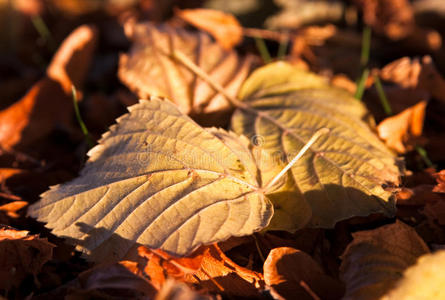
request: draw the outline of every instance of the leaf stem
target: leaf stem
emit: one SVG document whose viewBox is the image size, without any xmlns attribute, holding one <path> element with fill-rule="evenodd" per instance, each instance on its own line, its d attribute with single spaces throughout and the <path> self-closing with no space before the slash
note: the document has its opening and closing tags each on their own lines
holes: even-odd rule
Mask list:
<svg viewBox="0 0 445 300">
<path fill-rule="evenodd" d="M 305 153 L 322 135 L 327 134 L 330 130 L 327 128 L 321 128 L 315 133 L 303 147 L 295 157 L 271 180 L 264 188 L 265 192 L 273 186 L 290 168 L 302 157 Z"/>
<path fill-rule="evenodd" d="M 418 145 L 416 145 L 415 148 L 418 153 L 421 157 L 426 165 L 430 168 L 434 168 L 435 167 L 433 163 L 429 158 L 426 150 L 422 147 Z"/>
<path fill-rule="evenodd" d="M 279 59 L 283 59 L 285 57 L 287 50 L 289 42 L 289 39 L 284 39 L 280 41 L 278 50 L 277 54 L 277 58 Z"/>
<path fill-rule="evenodd" d="M 357 85 L 357 88 L 356 92 L 354 96 L 356 99 L 361 100 L 363 96 L 367 79 L 369 75 L 369 69 L 367 68 L 365 68 L 362 73 Z"/>
</svg>

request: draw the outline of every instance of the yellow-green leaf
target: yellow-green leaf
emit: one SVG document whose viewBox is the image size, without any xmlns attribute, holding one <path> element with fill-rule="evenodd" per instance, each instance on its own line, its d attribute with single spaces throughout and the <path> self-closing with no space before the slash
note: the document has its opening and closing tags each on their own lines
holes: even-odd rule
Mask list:
<svg viewBox="0 0 445 300">
<path fill-rule="evenodd" d="M 129 113 L 121 117 L 102 138 L 99 144 L 89 152 L 89 160 L 79 177 L 65 184 L 55 186 L 42 195 L 42 200 L 30 207 L 29 214 L 46 223 L 55 235 L 68 238 L 94 260 L 118 259 L 126 254 L 136 242 L 152 248 L 159 248 L 174 255 L 184 255 L 201 245 L 221 241 L 233 236 L 248 235 L 267 226 L 273 213 L 273 208 L 269 201 L 258 188 L 256 164 L 245 145 L 232 134 L 219 130 L 216 135 L 204 129 L 182 113 L 171 102 L 152 97 L 149 101 L 144 100 L 129 108 Z"/>
<path fill-rule="evenodd" d="M 255 71 L 242 86 L 239 97 L 243 102 L 233 115 L 231 125 L 232 131 L 263 142 L 255 148 L 257 163 L 261 172 L 261 181 L 266 184 L 290 161 L 316 131 L 324 127 L 330 129 L 330 133 L 321 137 L 291 170 L 289 182 L 283 187 L 268 196 L 274 200 L 276 214 L 271 223 L 270 229 L 294 230 L 307 223 L 309 206 L 311 213 L 310 226 L 330 227 L 340 220 L 355 216 L 361 216 L 377 213 L 393 215 L 395 208 L 392 191 L 386 190 L 384 186 L 395 186 L 399 184 L 399 161 L 378 138 L 371 129 L 372 123 L 365 106 L 345 91 L 328 86 L 321 77 L 298 69 L 284 62 L 279 62 L 268 65 Z M 285 203 L 279 194 L 288 194 Z"/>
</svg>

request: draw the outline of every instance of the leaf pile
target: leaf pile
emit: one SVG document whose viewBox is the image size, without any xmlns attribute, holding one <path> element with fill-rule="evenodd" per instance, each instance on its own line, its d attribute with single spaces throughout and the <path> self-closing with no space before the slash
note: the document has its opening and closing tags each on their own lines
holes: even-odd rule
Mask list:
<svg viewBox="0 0 445 300">
<path fill-rule="evenodd" d="M 438 299 L 442 297 L 445 235 L 444 85 L 445 47 L 441 46 L 445 13 L 437 1 L 374 0 L 304 1 L 172 0 L 54 1 L 0 1 L 0 39 L 0 143 L 0 299 Z"/>
</svg>

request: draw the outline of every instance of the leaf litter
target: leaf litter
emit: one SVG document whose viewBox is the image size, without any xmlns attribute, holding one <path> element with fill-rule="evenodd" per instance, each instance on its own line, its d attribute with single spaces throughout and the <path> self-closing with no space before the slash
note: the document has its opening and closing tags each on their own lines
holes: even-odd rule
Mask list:
<svg viewBox="0 0 445 300">
<path fill-rule="evenodd" d="M 167 20 L 176 1 L 116 1 L 93 7 L 77 0 L 66 6 L 36 0 L 30 11 L 20 6 L 12 7 L 19 15 L 13 26 L 30 17 L 40 27 L 49 21 L 49 36 L 42 36 L 32 60 L 24 54 L 33 35 L 25 25 L 13 39 L 22 42 L 21 66 L 12 60 L 1 61 L 2 78 L 17 80 L 17 74 L 26 74 L 25 68 L 46 69 L 48 74 L 18 102 L 2 111 L 1 185 L 0 222 L 31 232 L 1 241 L 0 245 L 28 245 L 28 239 L 39 242 L 24 252 L 8 252 L 8 262 L 29 261 L 33 267 L 6 279 L 7 286 L 1 288 L 0 296 L 13 299 L 33 298 L 177 298 L 208 299 L 217 297 L 293 299 L 298 292 L 310 299 L 403 299 L 420 292 L 429 300 L 440 284 L 440 258 L 430 264 L 428 251 L 442 248 L 445 242 L 442 183 L 443 107 L 443 61 L 440 33 L 441 17 L 427 20 L 407 1 L 370 1 L 364 4 L 340 1 L 336 3 L 299 1 L 297 6 L 274 2 L 283 8 L 280 15 L 265 9 L 263 19 L 273 17 L 275 30 L 257 28 L 259 12 L 234 17 L 228 13 L 233 7 L 232 0 L 224 1 L 225 13 L 190 9 L 186 0 L 178 5 L 179 11 L 190 13 L 197 29 L 191 29 L 176 17 Z M 385 120 L 370 77 L 361 103 L 351 97 L 359 69 L 353 60 L 360 57 L 361 31 L 356 29 L 362 20 L 373 28 L 370 64 L 383 81 L 382 88 L 395 115 Z M 90 158 L 77 178 L 87 146 L 72 112 L 71 84 L 81 91 L 79 109 L 95 139 L 132 103 L 129 114 L 123 115 L 90 153 Z M 42 67 L 52 54 L 50 43 L 59 42 L 75 27 L 60 16 L 96 25 L 82 27 L 67 39 L 48 67 Z M 265 39 L 270 56 L 285 60 L 259 67 L 258 51 L 250 38 Z M 410 270 L 420 256 L 419 264 L 432 275 L 431 280 Z M 56 236 L 25 213 L 29 205 L 29 213 L 49 222 Z M 436 169 L 426 169 L 421 155 L 429 155 Z M 125 44 L 122 27 L 123 22 L 131 44 Z M 296 23 L 290 19 L 305 12 L 309 13 Z M 51 254 L 35 245 L 51 245 Z M 386 139 L 377 134 L 385 124 Z M 287 171 L 285 164 L 301 156 Z M 59 183 L 44 194 L 38 202 L 38 194 Z M 316 134 L 322 128 L 328 128 L 330 133 Z M 407 169 L 401 168 L 400 158 L 404 158 Z M 97 14 L 108 15 L 105 24 Z M 0 38 L 18 44 L 2 33 Z M 425 153 L 413 151 L 423 145 Z M 118 77 L 130 90 L 118 84 Z M 408 280 L 415 280 L 426 292 Z M 134 22 L 149 19 L 156 23 Z M 272 155 L 274 164 L 265 164 Z M 211 214 L 205 205 L 216 208 Z M 305 146 L 307 153 L 297 154 Z"/>
</svg>

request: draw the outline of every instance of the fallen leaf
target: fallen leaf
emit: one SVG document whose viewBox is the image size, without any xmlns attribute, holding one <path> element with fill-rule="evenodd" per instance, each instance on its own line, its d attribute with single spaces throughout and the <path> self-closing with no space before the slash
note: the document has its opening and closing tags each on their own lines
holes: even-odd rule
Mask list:
<svg viewBox="0 0 445 300">
<path fill-rule="evenodd" d="M 241 25 L 233 15 L 222 11 L 209 9 L 186 9 L 182 10 L 176 10 L 176 14 L 185 21 L 210 34 L 215 38 L 220 45 L 226 49 L 231 49 L 242 41 L 243 35 L 243 31 Z"/>
<path fill-rule="evenodd" d="M 403 278 L 397 282 L 397 285 L 380 299 L 383 300 L 409 300 L 413 299 L 428 300 L 445 299 L 445 291 L 443 287 L 445 286 L 445 274 L 444 270 L 445 266 L 445 251 L 442 250 L 435 253 L 422 255 L 417 261 L 416 264 L 410 267 L 403 272 Z"/>
<path fill-rule="evenodd" d="M 36 276 L 46 262 L 52 258 L 52 253 L 54 245 L 48 242 L 46 238 L 39 238 L 38 235 L 29 235 L 29 231 L 21 231 L 8 227 L 2 227 L 0 230 L 0 289 L 4 289 L 8 290 L 13 287 L 17 287 L 25 278 L 29 274 Z"/>
<path fill-rule="evenodd" d="M 316 261 L 313 260 L 312 257 L 305 253 L 296 249 L 287 247 L 274 248 L 269 254 L 264 264 L 264 278 L 265 282 L 270 288 L 275 299 L 306 299 L 310 300 L 317 299 L 340 299 L 344 292 L 341 282 L 339 282 L 326 274 Z"/>
<path fill-rule="evenodd" d="M 377 126 L 377 131 L 380 138 L 385 141 L 386 145 L 390 148 L 402 154 L 414 149 L 414 147 L 422 134 L 427 101 L 421 101 L 415 105 L 406 109 L 397 115 L 386 118 Z"/>
<path fill-rule="evenodd" d="M 208 251 L 204 256 L 202 260 L 200 269 L 193 276 L 187 275 L 185 281 L 196 284 L 211 291 L 218 292 L 223 292 L 226 294 L 241 297 L 258 297 L 260 292 L 258 292 L 264 288 L 264 282 L 262 274 L 253 271 L 238 265 L 225 255 L 221 250 L 218 245 L 214 244 L 214 245 L 207 246 Z"/>
<path fill-rule="evenodd" d="M 120 117 L 100 141 L 89 153 L 89 160 L 78 178 L 62 185 L 54 186 L 42 196 L 42 200 L 28 208 L 28 214 L 47 224 L 55 235 L 67 238 L 94 261 L 119 260 L 137 243 L 178 256 L 186 255 L 203 244 L 209 244 L 227 239 L 231 236 L 249 235 L 266 227 L 273 213 L 273 206 L 258 186 L 256 165 L 244 144 L 220 137 L 202 128 L 188 117 L 180 113 L 177 107 L 169 101 L 153 97 L 149 101 L 145 100 L 129 108 L 129 113 Z"/>
<path fill-rule="evenodd" d="M 186 257 L 174 257 L 163 251 L 158 249 L 149 249 L 141 245 L 138 249 L 138 255 L 145 260 L 139 268 L 150 280 L 154 287 L 159 290 L 165 283 L 169 276 L 170 277 L 180 280 L 184 278 L 188 274 L 195 274 L 200 269 L 203 258 L 208 252 L 208 247 L 202 247 L 195 251 L 190 255 Z"/>
<path fill-rule="evenodd" d="M 193 116 L 214 125 L 220 125 L 225 123 L 224 117 L 231 108 L 230 103 L 205 82 L 183 65 L 175 60 L 170 56 L 176 51 L 180 51 L 196 64 L 214 80 L 224 87 L 229 95 L 235 96 L 241 84 L 247 76 L 252 62 L 251 57 L 241 58 L 233 51 L 226 51 L 216 43 L 212 42 L 210 37 L 204 33 L 193 33 L 181 29 L 177 29 L 167 26 L 156 27 L 150 24 L 138 24 L 133 26 L 127 25 L 126 30 L 127 34 L 133 41 L 133 46 L 129 53 L 121 56 L 119 63 L 119 69 L 118 73 L 120 80 L 136 93 L 139 97 L 144 99 L 150 96 L 161 96 L 172 100 L 177 104 L 182 112 Z"/>
<path fill-rule="evenodd" d="M 332 227 L 337 221 L 356 216 L 364 216 L 372 213 L 395 214 L 395 205 L 391 190 L 384 190 L 383 185 L 395 186 L 399 185 L 399 161 L 371 130 L 372 122 L 364 105 L 343 90 L 330 87 L 321 77 L 295 68 L 283 62 L 277 62 L 258 69 L 248 78 L 241 88 L 239 95 L 242 103 L 232 117 L 231 128 L 236 133 L 245 135 L 252 140 L 257 140 L 262 142 L 256 146 L 256 157 L 261 174 L 261 182 L 266 185 L 296 154 L 316 131 L 323 127 L 330 128 L 330 133 L 320 137 L 293 167 L 288 174 L 288 180 L 282 188 L 268 194 L 275 207 L 275 214 L 268 229 L 272 229 L 293 231 L 305 225 L 309 221 L 309 226 Z"/>
<path fill-rule="evenodd" d="M 156 290 L 147 280 L 132 273 L 127 268 L 130 262 L 123 262 L 121 263 L 107 264 L 98 266 L 81 273 L 69 287 L 64 298 L 72 300 L 79 299 L 153 299 L 156 294 Z"/>
<path fill-rule="evenodd" d="M 12 218 L 18 218 L 19 216 L 17 213 L 17 212 L 28 205 L 28 202 L 24 201 L 14 201 L 3 205 L 0 205 L 0 211 L 6 212 L 7 215 Z"/>
<path fill-rule="evenodd" d="M 265 25 L 269 28 L 274 29 L 294 29 L 305 25 L 327 23 L 335 23 L 340 20 L 341 20 L 345 6 L 342 2 L 317 0 L 298 0 L 294 1 L 282 0 L 273 0 L 282 9 L 275 15 L 273 15 L 266 19 Z"/>
<path fill-rule="evenodd" d="M 86 71 L 90 64 L 92 57 L 92 52 L 95 46 L 97 38 L 96 30 L 92 27 L 84 25 L 75 30 L 62 44 L 56 53 L 47 71 L 47 76 L 36 83 L 23 98 L 0 112 L 0 144 L 3 148 L 8 149 L 18 145 L 23 146 L 28 145 L 42 137 L 46 136 L 54 127 L 57 123 L 68 124 L 71 120 L 73 108 L 71 90 L 72 83 L 78 88 L 86 75 Z"/>
<path fill-rule="evenodd" d="M 353 233 L 354 240 L 348 245 L 342 256 L 342 263 L 340 267 L 340 276 L 346 286 L 346 294 L 343 299 L 366 300 L 377 299 L 389 291 L 400 278 L 404 270 L 415 263 L 418 257 L 424 254 L 429 253 L 429 249 L 425 243 L 418 235 L 414 229 L 400 221 L 396 221 L 396 223 L 383 226 L 373 230 L 363 231 Z"/>
<path fill-rule="evenodd" d="M 386 36 L 391 39 L 398 40 L 406 37 L 413 31 L 415 24 L 413 9 L 409 1 L 407 0 L 354 0 L 353 2 L 359 7 L 363 14 L 363 18 L 365 23 L 371 26 L 374 31 L 378 33 Z"/>
<path fill-rule="evenodd" d="M 430 56 L 424 56 L 421 61 L 417 58 L 410 59 L 409 57 L 403 57 L 387 65 L 380 71 L 380 75 L 384 80 L 396 83 L 404 87 L 414 88 L 426 91 L 435 98 L 445 103 L 445 80 L 437 70 Z"/>
<path fill-rule="evenodd" d="M 72 85 L 74 85 L 78 90 L 82 88 L 83 84 L 92 61 L 94 52 L 98 42 L 98 31 L 94 26 L 82 25 L 73 31 L 63 42 L 52 59 L 50 64 L 47 69 L 47 76 L 61 84 L 66 94 L 71 96 L 72 90 Z"/>
</svg>

